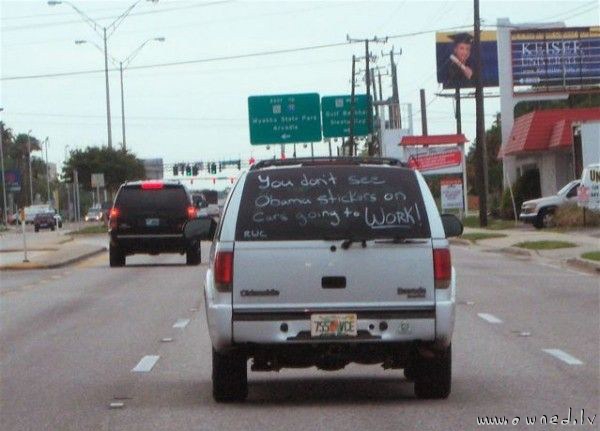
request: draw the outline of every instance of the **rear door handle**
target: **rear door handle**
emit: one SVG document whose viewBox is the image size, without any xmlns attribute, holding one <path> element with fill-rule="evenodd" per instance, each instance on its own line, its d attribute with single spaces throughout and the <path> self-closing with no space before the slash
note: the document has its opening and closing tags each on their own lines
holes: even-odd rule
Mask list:
<svg viewBox="0 0 600 431">
<path fill-rule="evenodd" d="M 346 286 L 346 277 L 340 276 L 329 276 L 327 277 L 322 277 L 322 288 L 328 288 L 332 289 L 345 288 Z"/>
</svg>

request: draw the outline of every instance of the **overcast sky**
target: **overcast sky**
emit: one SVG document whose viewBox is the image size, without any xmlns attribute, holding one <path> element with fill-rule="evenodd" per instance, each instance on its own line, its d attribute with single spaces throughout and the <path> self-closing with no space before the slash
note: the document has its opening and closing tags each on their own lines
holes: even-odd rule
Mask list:
<svg viewBox="0 0 600 431">
<path fill-rule="evenodd" d="M 345 42 L 347 33 L 356 38 L 393 36 L 416 32 L 428 32 L 420 35 L 394 38 L 385 45 L 373 45 L 374 54 L 394 48 L 403 52 L 398 61 L 400 103 L 413 103 L 415 133 L 420 134 L 419 89 L 424 88 L 427 94 L 430 134 L 455 132 L 452 100 L 434 96 L 442 88 L 436 81 L 435 50 L 435 30 L 459 26 L 473 26 L 472 1 L 275 1 L 192 1 L 160 0 L 157 4 L 142 0 L 109 39 L 109 54 L 116 59 L 124 59 L 141 43 L 149 38 L 165 37 L 167 41 L 149 43 L 139 54 L 125 73 L 126 132 L 128 148 L 143 158 L 161 157 L 167 162 L 254 157 L 261 158 L 272 156 L 274 150 L 249 144 L 247 97 L 251 95 L 308 92 L 318 92 L 321 96 L 350 93 L 351 54 L 364 55 L 364 44 L 354 44 L 274 55 L 260 56 L 135 70 L 135 66 L 205 59 Z M 76 45 L 75 40 L 87 40 L 101 45 L 102 39 L 67 5 L 49 6 L 46 1 L 9 1 L 1 0 L 1 92 L 2 120 L 17 133 L 31 131 L 39 138 L 49 137 L 49 160 L 58 163 L 63 161 L 65 146 L 80 148 L 90 145 L 105 145 L 107 141 L 104 74 L 100 73 L 31 79 L 9 80 L 5 78 L 104 69 L 103 56 L 92 44 Z M 498 17 L 508 17 L 514 22 L 545 22 L 563 20 L 569 26 L 599 24 L 598 1 L 483 1 L 480 10 L 485 25 L 492 26 Z M 73 4 L 106 26 L 135 1 L 74 1 Z M 113 145 L 122 142 L 119 77 L 118 71 L 110 74 Z M 471 99 L 463 104 L 463 131 L 472 140 L 475 132 L 474 103 Z M 487 99 L 486 104 L 486 124 L 490 124 L 499 108 L 498 99 Z M 391 95 L 391 77 L 384 76 L 384 98 Z M 315 145 L 317 154 L 326 154 L 326 144 Z M 381 57 L 376 64 L 385 68 L 390 62 Z M 309 155 L 309 149 L 299 148 L 299 154 Z"/>
</svg>

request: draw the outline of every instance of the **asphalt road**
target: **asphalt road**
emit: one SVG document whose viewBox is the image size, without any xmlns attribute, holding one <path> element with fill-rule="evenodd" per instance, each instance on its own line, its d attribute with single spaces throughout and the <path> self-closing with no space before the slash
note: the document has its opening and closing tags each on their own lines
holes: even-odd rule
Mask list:
<svg viewBox="0 0 600 431">
<path fill-rule="evenodd" d="M 250 373 L 249 399 L 245 404 L 218 405 L 211 398 L 211 356 L 201 291 L 205 266 L 185 267 L 183 256 L 132 257 L 125 268 L 109 269 L 107 253 L 66 269 L 0 273 L 0 428 L 7 431 L 20 430 L 351 430 L 466 430 L 479 428 L 477 417 L 505 415 L 510 424 L 517 415 L 521 421 L 511 429 L 550 429 L 551 425 L 539 426 L 542 414 L 564 420 L 572 408 L 571 419 L 600 415 L 599 374 L 599 277 L 498 254 L 477 252 L 465 247 L 453 247 L 453 261 L 458 271 L 458 309 L 453 351 L 453 392 L 447 401 L 422 401 L 414 398 L 412 384 L 404 380 L 401 371 L 386 371 L 377 366 L 349 366 L 344 371 L 286 370 L 279 373 Z M 154 363 L 149 372 L 135 372 L 131 369 Z M 525 416 L 538 420 L 535 426 L 525 426 Z M 111 409 L 109 404 L 124 403 L 122 408 Z M 600 423 L 596 416 L 594 428 Z"/>
</svg>

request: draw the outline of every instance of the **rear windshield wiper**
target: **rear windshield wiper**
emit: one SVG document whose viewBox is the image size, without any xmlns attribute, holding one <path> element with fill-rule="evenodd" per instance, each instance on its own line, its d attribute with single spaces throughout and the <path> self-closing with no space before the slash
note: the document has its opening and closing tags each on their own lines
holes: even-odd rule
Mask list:
<svg viewBox="0 0 600 431">
<path fill-rule="evenodd" d="M 322 239 L 326 241 L 337 241 L 342 240 L 341 248 L 345 250 L 349 249 L 352 244 L 356 242 L 360 242 L 363 248 L 366 248 L 367 244 L 366 245 L 367 238 L 361 238 L 355 237 L 351 235 L 346 236 L 332 235 L 325 235 Z"/>
</svg>

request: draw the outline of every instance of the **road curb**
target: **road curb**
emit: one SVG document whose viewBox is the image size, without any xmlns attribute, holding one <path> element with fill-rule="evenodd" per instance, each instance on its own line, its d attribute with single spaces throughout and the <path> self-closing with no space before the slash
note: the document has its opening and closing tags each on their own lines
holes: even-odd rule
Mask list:
<svg viewBox="0 0 600 431">
<path fill-rule="evenodd" d="M 104 247 L 70 258 L 69 258 L 59 262 L 46 264 L 29 262 L 30 263 L 22 263 L 0 266 L 0 271 L 34 270 L 47 269 L 52 269 L 64 267 L 78 262 L 102 253 L 106 251 L 108 247 Z"/>
<path fill-rule="evenodd" d="M 600 274 L 600 263 L 595 262 L 590 260 L 579 258 L 572 258 L 565 260 L 567 264 L 576 268 L 588 270 Z"/>
<path fill-rule="evenodd" d="M 489 251 L 495 251 L 507 254 L 523 256 L 527 256 L 530 257 L 534 255 L 534 253 L 530 250 L 520 248 L 512 246 L 508 247 L 506 247 L 497 249 L 493 249 Z"/>
</svg>

